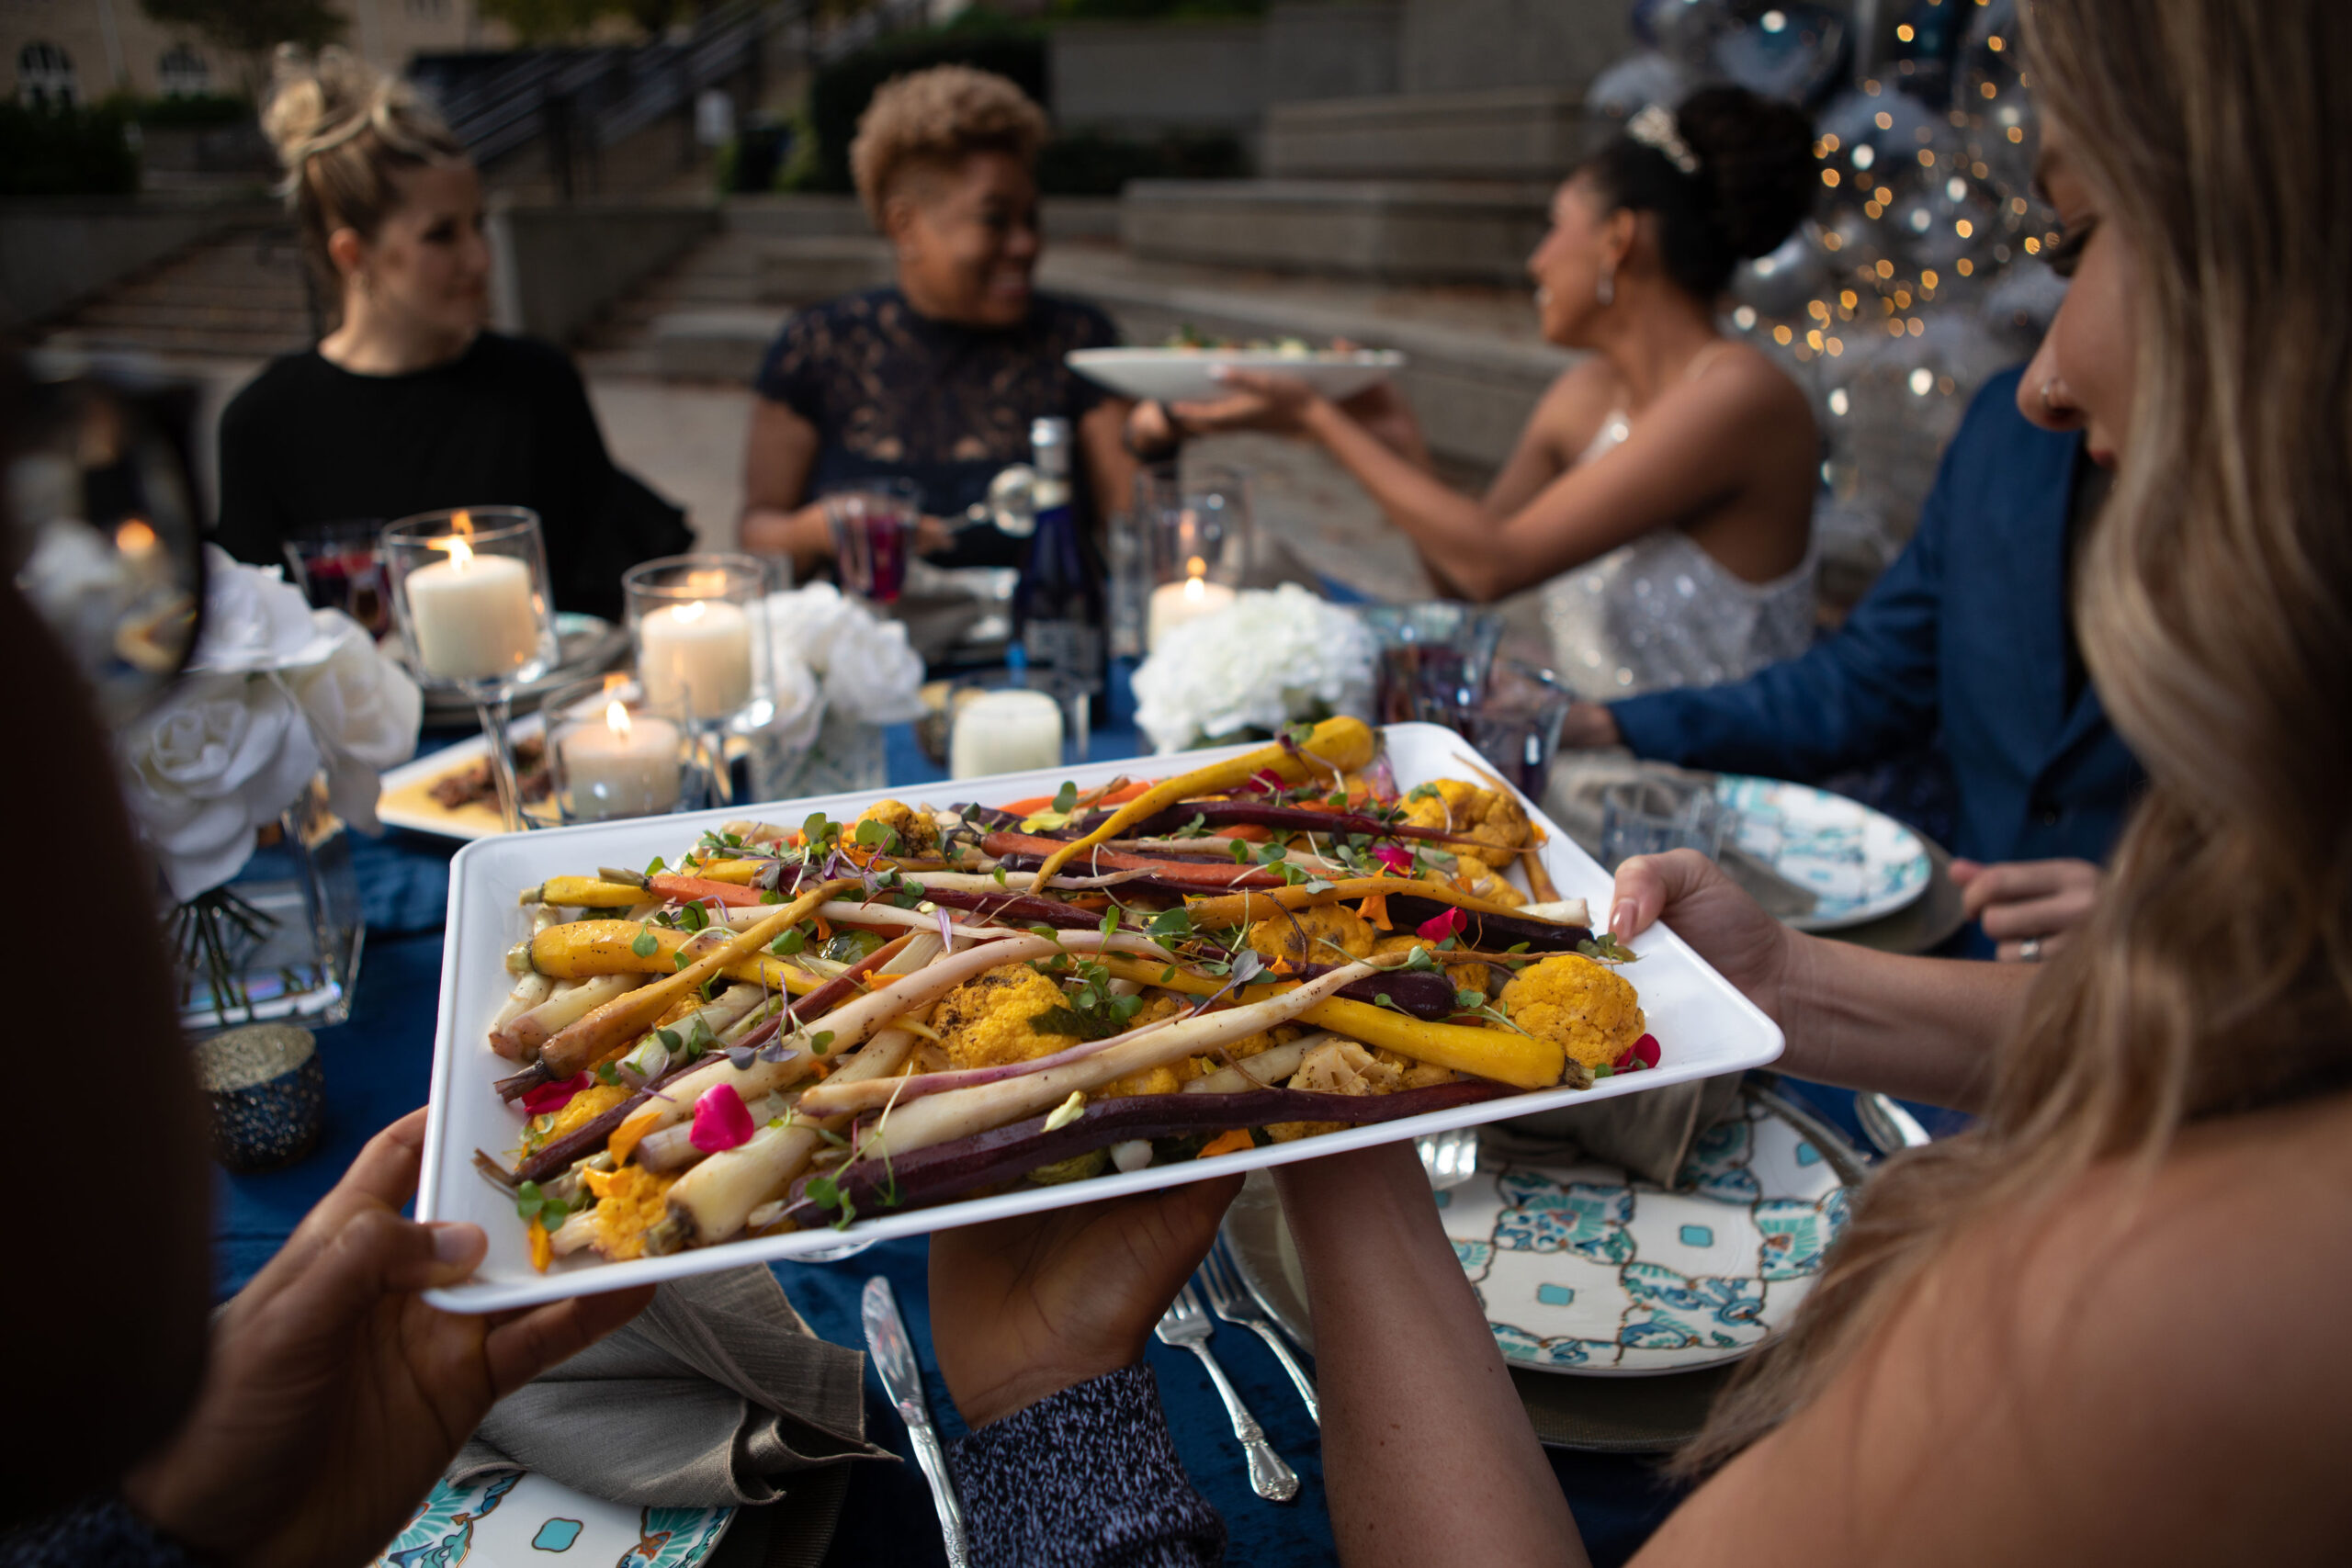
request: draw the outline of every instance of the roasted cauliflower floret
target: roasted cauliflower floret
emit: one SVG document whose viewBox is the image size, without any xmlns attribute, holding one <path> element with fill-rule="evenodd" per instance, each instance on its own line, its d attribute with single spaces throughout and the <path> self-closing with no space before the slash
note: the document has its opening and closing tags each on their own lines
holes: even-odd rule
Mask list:
<svg viewBox="0 0 2352 1568">
<path fill-rule="evenodd" d="M 1067 1005 L 1068 998 L 1058 984 L 1023 963 L 1013 963 L 993 967 L 956 987 L 938 1003 L 931 1021 L 954 1067 L 963 1069 L 1020 1063 L 1077 1044 L 1077 1035 L 1036 1029 L 1033 1021 L 1050 1010 Z"/>
<path fill-rule="evenodd" d="M 1286 1087 L 1302 1091 L 1354 1096 L 1393 1093 L 1403 1086 L 1405 1075 L 1398 1067 L 1380 1060 L 1353 1041 L 1336 1040 L 1309 1051 Z M 1275 1141 L 1287 1141 L 1336 1130 L 1346 1123 L 1332 1122 L 1295 1122 L 1271 1124 L 1266 1131 Z"/>
<path fill-rule="evenodd" d="M 1270 962 L 1283 958 L 1295 966 L 1303 964 L 1337 964 L 1371 955 L 1375 939 L 1374 929 L 1354 910 L 1340 905 L 1327 905 L 1277 915 L 1251 925 L 1247 933 L 1248 945 Z"/>
<path fill-rule="evenodd" d="M 617 1261 L 642 1256 L 646 1231 L 664 1217 L 668 1191 L 681 1173 L 659 1173 L 633 1164 L 609 1173 L 592 1169 L 582 1172 L 582 1179 L 599 1201 L 592 1211 L 595 1247 L 605 1258 Z"/>
<path fill-rule="evenodd" d="M 1516 799 L 1506 793 L 1484 789 L 1460 780 L 1442 779 L 1431 782 L 1433 792 L 1407 801 L 1405 823 L 1467 836 L 1476 843 L 1446 845 L 1464 858 L 1475 858 L 1495 867 L 1506 866 L 1530 838 L 1530 822 Z"/>
<path fill-rule="evenodd" d="M 895 840 L 887 840 L 881 852 L 896 858 L 926 858 L 935 853 L 939 844 L 939 830 L 935 820 L 928 814 L 893 799 L 886 799 L 867 807 L 843 835 L 844 843 L 856 848 L 856 829 L 868 821 L 880 823 L 896 833 Z"/>
<path fill-rule="evenodd" d="M 1505 908 L 1517 908 L 1528 902 L 1527 897 L 1505 879 L 1500 873 L 1481 863 L 1475 853 L 1466 852 L 1458 857 L 1458 878 L 1471 896 Z"/>
<path fill-rule="evenodd" d="M 1645 1019 L 1634 987 L 1609 967 L 1577 954 L 1557 954 L 1524 969 L 1501 990 L 1499 1004 L 1510 1019 L 1531 1034 L 1560 1043 L 1570 1058 L 1590 1068 L 1613 1065 L 1645 1032 Z"/>
<path fill-rule="evenodd" d="M 1482 961 L 1464 961 L 1438 951 L 1436 943 L 1426 938 L 1408 933 L 1399 933 L 1380 939 L 1374 949 L 1373 957 L 1382 958 L 1406 954 L 1416 949 L 1430 949 L 1432 957 L 1443 964 L 1446 976 L 1456 989 L 1475 989 L 1484 992 L 1491 991 L 1490 966 Z"/>
</svg>

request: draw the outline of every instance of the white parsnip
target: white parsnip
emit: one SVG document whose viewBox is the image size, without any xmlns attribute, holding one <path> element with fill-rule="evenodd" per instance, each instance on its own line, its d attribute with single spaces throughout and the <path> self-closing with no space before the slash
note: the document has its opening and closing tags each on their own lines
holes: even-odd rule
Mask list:
<svg viewBox="0 0 2352 1568">
<path fill-rule="evenodd" d="M 650 982 L 651 976 L 618 974 L 598 976 L 578 983 L 567 990 L 549 995 L 545 1000 L 492 1031 L 491 1043 L 501 1055 L 518 1062 L 533 1061 L 545 1042 L 594 1010 Z"/>
</svg>

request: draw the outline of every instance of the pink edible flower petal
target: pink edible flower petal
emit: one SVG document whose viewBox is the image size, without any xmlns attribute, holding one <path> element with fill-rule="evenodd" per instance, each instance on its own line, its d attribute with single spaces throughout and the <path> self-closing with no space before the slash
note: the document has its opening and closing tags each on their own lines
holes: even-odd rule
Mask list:
<svg viewBox="0 0 2352 1568">
<path fill-rule="evenodd" d="M 589 1088 L 594 1080 L 591 1073 L 584 1070 L 572 1077 L 560 1082 L 545 1084 L 526 1093 L 520 1101 L 527 1115 L 536 1116 L 559 1111 L 576 1095 Z"/>
<path fill-rule="evenodd" d="M 1402 875 L 1411 875 L 1413 862 L 1412 852 L 1403 847 L 1391 845 L 1376 848 L 1372 852 L 1373 857 L 1390 869 Z"/>
<path fill-rule="evenodd" d="M 1246 792 L 1278 795 L 1288 787 L 1282 775 L 1271 768 L 1260 770 L 1236 790 L 1236 794 Z"/>
<path fill-rule="evenodd" d="M 696 1148 L 707 1153 L 718 1153 L 739 1146 L 751 1139 L 754 1131 L 753 1121 L 739 1092 L 731 1084 L 720 1083 L 707 1090 L 696 1101 L 689 1142 Z"/>
<path fill-rule="evenodd" d="M 1661 1056 L 1660 1045 L 1653 1035 L 1645 1032 L 1613 1065 L 1613 1071 L 1623 1072 L 1657 1066 Z"/>
<path fill-rule="evenodd" d="M 1416 933 L 1425 939 L 1434 942 L 1441 942 L 1460 932 L 1466 928 L 1467 920 L 1464 913 L 1459 907 L 1453 907 L 1419 924 Z"/>
</svg>

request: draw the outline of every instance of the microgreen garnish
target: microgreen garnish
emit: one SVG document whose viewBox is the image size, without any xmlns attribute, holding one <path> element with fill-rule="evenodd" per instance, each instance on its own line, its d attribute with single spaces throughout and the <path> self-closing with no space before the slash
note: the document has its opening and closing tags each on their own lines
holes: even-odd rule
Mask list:
<svg viewBox="0 0 2352 1568">
<path fill-rule="evenodd" d="M 649 877 L 667 870 L 667 863 L 663 857 L 657 855 L 649 863 L 644 874 Z"/>
<path fill-rule="evenodd" d="M 1580 942 L 1577 944 L 1577 952 L 1589 959 L 1606 964 L 1622 964 L 1638 961 L 1638 955 L 1623 945 L 1611 933 L 1602 931 L 1590 940 Z"/>
<path fill-rule="evenodd" d="M 1064 782 L 1055 795 L 1051 809 L 1066 816 L 1075 810 L 1079 790 L 1073 782 Z"/>
<path fill-rule="evenodd" d="M 802 953 L 806 944 L 806 936 L 798 926 L 786 928 L 770 945 L 771 953 L 780 956 L 786 956 Z"/>
</svg>

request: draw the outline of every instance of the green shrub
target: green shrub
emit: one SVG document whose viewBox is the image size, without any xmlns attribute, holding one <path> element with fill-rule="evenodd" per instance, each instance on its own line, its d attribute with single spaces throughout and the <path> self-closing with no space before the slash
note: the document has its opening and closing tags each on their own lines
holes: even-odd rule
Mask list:
<svg viewBox="0 0 2352 1568">
<path fill-rule="evenodd" d="M 139 184 L 138 161 L 125 135 L 125 117 L 115 105 L 46 109 L 0 102 L 0 197 L 132 193 Z"/>
<path fill-rule="evenodd" d="M 1227 133 L 1170 133 L 1151 141 L 1118 138 L 1090 130 L 1059 135 L 1041 151 L 1038 167 L 1039 187 L 1047 194 L 1114 196 L 1129 180 L 1160 178 L 1240 178 L 1250 173 L 1245 150 L 1238 138 Z"/>
<path fill-rule="evenodd" d="M 950 27 L 897 36 L 850 55 L 817 72 L 809 89 L 808 115 L 813 147 L 808 164 L 789 170 L 790 188 L 845 192 L 854 189 L 848 152 L 859 118 L 876 89 L 894 77 L 944 64 L 963 64 L 1007 77 L 1040 104 L 1048 104 L 1046 36 L 1041 29 L 1001 21 L 985 13 Z"/>
<path fill-rule="evenodd" d="M 1267 10 L 1267 0 L 1054 0 L 1053 14 L 1057 18 L 1097 20 L 1148 20 L 1250 17 L 1262 16 Z"/>
<path fill-rule="evenodd" d="M 159 97 L 139 100 L 131 107 L 130 114 L 142 127 L 211 129 L 230 126 L 255 118 L 256 111 L 251 100 L 233 95 L 209 94 Z"/>
</svg>

